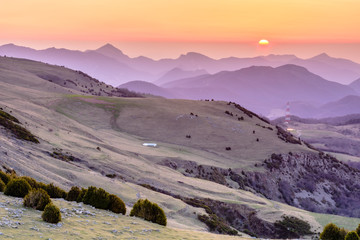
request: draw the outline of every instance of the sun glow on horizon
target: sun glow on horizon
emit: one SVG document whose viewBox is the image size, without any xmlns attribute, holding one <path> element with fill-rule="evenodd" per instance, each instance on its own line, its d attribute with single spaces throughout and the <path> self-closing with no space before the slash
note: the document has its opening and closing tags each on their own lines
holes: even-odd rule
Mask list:
<svg viewBox="0 0 360 240">
<path fill-rule="evenodd" d="M 269 43 L 269 41 L 265 39 L 263 39 L 259 41 L 259 45 L 268 45 Z"/>
</svg>

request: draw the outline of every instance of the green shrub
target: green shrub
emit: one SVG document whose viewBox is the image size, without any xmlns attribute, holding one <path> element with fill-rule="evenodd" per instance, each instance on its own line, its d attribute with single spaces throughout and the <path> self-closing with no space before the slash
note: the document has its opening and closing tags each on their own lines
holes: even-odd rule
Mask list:
<svg viewBox="0 0 360 240">
<path fill-rule="evenodd" d="M 6 184 L 11 180 L 11 176 L 9 174 L 5 173 L 4 172 L 0 170 L 0 177 L 2 181 Z"/>
<path fill-rule="evenodd" d="M 125 203 L 117 196 L 112 194 L 110 195 L 109 196 L 109 210 L 115 213 L 120 213 L 124 215 L 125 215 L 126 211 L 126 208 Z"/>
<path fill-rule="evenodd" d="M 52 204 L 53 203 L 48 203 L 50 204 L 47 204 L 42 215 L 42 219 L 47 222 L 52 223 L 59 223 L 57 222 L 61 221 L 61 214 L 59 208 Z"/>
<path fill-rule="evenodd" d="M 330 223 L 324 227 L 323 231 L 320 235 L 320 239 L 325 240 L 337 240 L 341 239 L 340 228 L 335 225 L 336 224 Z"/>
<path fill-rule="evenodd" d="M 62 189 L 56 186 L 52 183 L 51 183 L 47 185 L 42 185 L 41 187 L 48 193 L 51 198 L 64 198 L 65 200 L 67 192 Z"/>
<path fill-rule="evenodd" d="M 130 216 L 134 216 L 139 217 L 151 222 L 166 226 L 167 222 L 166 216 L 164 212 L 157 204 L 153 203 L 152 203 L 146 199 L 145 200 L 141 199 L 139 199 L 134 205 L 130 213 Z"/>
<path fill-rule="evenodd" d="M 3 192 L 6 186 L 4 182 L 0 179 L 0 192 Z"/>
<path fill-rule="evenodd" d="M 42 189 L 36 189 L 32 190 L 25 196 L 24 201 L 24 206 L 27 207 L 34 208 L 34 209 L 43 211 L 44 209 L 51 201 L 50 197 L 46 191 Z"/>
<path fill-rule="evenodd" d="M 80 188 L 76 186 L 73 186 L 68 193 L 66 199 L 68 201 L 76 201 L 78 198 L 81 192 Z"/>
<path fill-rule="evenodd" d="M 96 208 L 103 209 L 108 209 L 110 201 L 109 200 L 109 193 L 107 193 L 104 189 L 100 188 L 99 189 L 93 186 L 90 186 L 85 194 L 83 198 L 83 203 L 86 204 L 90 205 Z"/>
<path fill-rule="evenodd" d="M 236 235 L 238 234 L 237 230 L 231 228 L 223 219 L 219 217 L 215 214 L 209 214 L 209 216 L 205 215 L 206 214 L 202 215 L 199 214 L 198 217 L 199 220 L 203 222 L 208 226 L 210 231 L 222 234 L 232 235 Z M 245 228 L 244 232 L 247 231 L 246 233 L 251 236 L 257 236 L 248 230 L 246 229 Z"/>
<path fill-rule="evenodd" d="M 359 240 L 359 236 L 356 231 L 350 231 L 352 232 L 348 232 L 345 237 L 345 240 Z"/>
<path fill-rule="evenodd" d="M 340 240 L 344 240 L 348 232 L 346 229 L 342 228 L 341 228 L 339 232 L 340 236 L 339 240 L 340 238 Z"/>
<path fill-rule="evenodd" d="M 298 218 L 291 216 L 284 216 L 286 215 L 282 216 L 282 220 L 277 221 L 274 223 L 275 227 L 277 227 L 281 229 L 286 229 L 286 230 L 294 233 L 300 236 L 313 234 L 312 233 L 311 231 L 311 227 L 309 223 Z"/>
<path fill-rule="evenodd" d="M 356 229 L 357 234 L 360 236 L 360 223 Z"/>
<path fill-rule="evenodd" d="M 33 189 L 39 188 L 39 183 L 34 179 L 30 177 L 27 176 L 23 176 L 18 179 L 23 179 L 29 183 L 29 184 L 32 188 Z"/>
<path fill-rule="evenodd" d="M 25 197 L 31 189 L 31 187 L 28 182 L 23 179 L 11 179 L 6 186 L 4 193 L 6 195 L 17 197 Z"/>
<path fill-rule="evenodd" d="M 21 126 L 9 119 L 2 116 L 0 116 L 0 124 L 13 134 L 19 139 L 29 141 L 36 143 L 39 143 L 38 139 L 30 132 L 25 128 Z"/>
<path fill-rule="evenodd" d="M 87 189 L 82 188 L 80 193 L 76 201 L 77 202 L 82 202 L 83 200 L 83 198 L 87 192 Z"/>
</svg>

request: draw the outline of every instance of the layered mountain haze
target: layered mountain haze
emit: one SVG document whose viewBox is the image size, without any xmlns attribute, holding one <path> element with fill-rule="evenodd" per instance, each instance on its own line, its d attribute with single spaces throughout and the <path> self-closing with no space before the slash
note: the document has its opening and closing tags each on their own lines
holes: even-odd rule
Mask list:
<svg viewBox="0 0 360 240">
<path fill-rule="evenodd" d="M 155 84 L 160 85 L 176 80 L 193 77 L 208 74 L 208 72 L 204 70 L 191 70 L 189 71 L 183 70 L 180 68 L 175 68 L 166 73 L 164 75 L 154 82 Z"/>
<path fill-rule="evenodd" d="M 123 63 L 99 53 L 95 51 L 88 51 L 84 52 L 64 49 L 51 48 L 42 50 L 36 50 L 29 48 L 21 47 L 11 44 L 0 46 L 0 55 L 4 55 L 13 57 L 30 59 L 47 63 L 63 66 L 82 71 L 98 79 L 114 86 L 117 86 L 119 82 L 124 82 L 136 79 L 152 78 L 147 73 L 141 72 L 130 67 Z"/>
<path fill-rule="evenodd" d="M 305 67 L 310 71 L 326 79 L 344 84 L 347 84 L 360 77 L 360 64 L 344 59 L 331 57 L 326 54 L 321 54 L 312 58 L 306 59 L 299 58 L 294 55 L 277 55 L 271 54 L 267 56 L 262 56 L 247 58 L 230 57 L 218 59 L 214 59 L 202 54 L 194 52 L 190 52 L 182 55 L 175 59 L 164 59 L 156 60 L 143 56 L 131 58 L 111 44 L 107 44 L 95 50 L 88 50 L 83 52 L 64 49 L 51 48 L 43 50 L 39 50 L 9 44 L 0 46 L 0 55 L 4 55 L 31 59 L 64 66 L 83 71 L 102 81 L 118 86 L 123 83 L 134 80 L 155 81 L 160 78 L 166 73 L 176 68 L 186 71 L 205 71 L 212 74 L 222 71 L 232 71 L 253 66 L 269 66 L 276 67 L 287 64 L 293 64 Z M 183 78 L 180 74 L 179 78 Z"/>
<path fill-rule="evenodd" d="M 356 80 L 349 84 L 349 86 L 353 88 L 353 89 L 357 91 L 358 94 L 360 94 L 360 78 Z"/>
<path fill-rule="evenodd" d="M 165 88 L 160 87 L 152 83 L 144 81 L 132 81 L 119 85 L 118 88 L 127 89 L 131 91 L 132 91 L 145 94 L 150 94 L 156 96 L 173 99 L 176 98 L 180 98 L 181 94 L 178 94 L 174 91 L 169 90 Z M 182 97 L 185 98 L 187 97 Z"/>
<path fill-rule="evenodd" d="M 331 216 L 331 221 L 342 222 L 343 226 L 354 229 L 359 219 L 349 217 L 360 217 L 358 206 L 360 193 L 357 184 L 360 179 L 360 171 L 349 166 L 334 158 L 319 151 L 282 129 L 269 123 L 258 115 L 234 102 L 181 100 L 139 96 L 134 98 L 103 95 L 104 90 L 111 87 L 92 78 L 85 74 L 62 67 L 21 59 L 2 57 L 0 63 L 0 100 L 3 111 L 13 114 L 24 126 L 39 139 L 39 145 L 19 139 L 4 127 L 0 127 L 0 163 L 5 169 L 13 169 L 20 175 L 26 175 L 47 183 L 52 182 L 68 190 L 72 185 L 101 187 L 123 199 L 129 210 L 139 198 L 146 198 L 163 208 L 168 220 L 168 226 L 159 230 L 165 236 L 174 236 L 177 231 L 186 231 L 193 233 L 191 239 L 201 235 L 199 231 L 211 231 L 218 233 L 237 234 L 271 238 L 299 237 L 310 233 L 290 230 L 283 226 L 283 220 L 292 217 L 299 223 L 308 222 L 312 232 L 318 232 L 330 221 L 328 213 L 344 216 Z M 205 76 L 218 89 L 220 77 L 229 75 L 233 78 L 224 81 L 225 85 L 245 81 L 257 80 L 260 75 L 265 75 L 281 82 L 283 76 L 291 76 L 296 80 L 305 73 L 315 82 L 314 86 L 336 86 L 296 66 L 289 65 L 278 68 L 257 67 Z M 71 155 L 75 160 L 67 161 L 53 157 L 55 151 Z M 71 236 L 71 218 L 66 217 L 63 228 L 70 228 L 63 236 Z M 92 91 L 84 92 L 91 84 L 96 85 L 96 94 L 91 95 Z M 157 143 L 157 148 L 144 147 L 142 143 Z M 202 88 L 204 83 L 200 77 L 193 83 Z M 66 79 L 76 82 L 79 88 L 72 88 Z M 109 219 L 101 212 L 97 212 L 102 219 Z M 58 78 L 48 79 L 47 75 L 54 75 Z M 168 84 L 183 84 L 182 80 Z M 345 92 L 350 90 L 346 87 L 340 89 Z M 183 239 L 179 233 L 175 239 Z M 144 227 L 142 220 L 136 222 Z M 208 239 L 220 237 L 212 235 Z M 330 98 L 337 95 L 331 92 Z M 25 223 L 18 228 L 29 225 Z M 91 231 L 84 227 L 83 231 Z"/>
<path fill-rule="evenodd" d="M 163 85 L 165 87 L 169 89 L 177 89 L 181 88 L 186 93 L 186 89 L 192 89 L 201 88 L 205 93 L 207 88 L 218 89 L 216 99 L 241 102 L 241 103 L 257 112 L 267 115 L 275 108 L 280 108 L 287 101 L 302 101 L 310 103 L 325 103 L 356 93 L 352 88 L 338 83 L 328 81 L 310 72 L 304 68 L 294 65 L 285 65 L 276 68 L 268 67 L 251 67 L 231 72 L 222 72 L 212 75 L 205 75 L 198 77 L 174 81 Z M 188 98 L 196 99 L 196 96 L 191 95 L 191 90 Z M 210 94 L 205 98 L 210 98 L 215 95 Z M 222 88 L 227 91 L 221 95 Z"/>
<path fill-rule="evenodd" d="M 354 62 L 346 59 L 339 58 L 335 58 L 331 57 L 325 53 L 316 56 L 308 59 L 301 59 L 297 58 L 290 61 L 290 63 L 297 65 L 302 66 L 306 68 L 310 71 L 328 80 L 344 84 L 348 84 L 360 77 L 360 64 Z"/>
</svg>

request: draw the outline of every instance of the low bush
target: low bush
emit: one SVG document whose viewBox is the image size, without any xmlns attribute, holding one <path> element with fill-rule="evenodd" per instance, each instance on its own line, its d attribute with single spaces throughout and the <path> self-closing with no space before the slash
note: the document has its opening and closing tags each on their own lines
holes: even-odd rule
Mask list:
<svg viewBox="0 0 360 240">
<path fill-rule="evenodd" d="M 4 127 L 19 139 L 29 141 L 36 143 L 39 143 L 38 139 L 30 132 L 25 128 L 21 126 L 9 119 L 2 116 L 0 116 L 0 125 L 2 125 Z"/>
<path fill-rule="evenodd" d="M 330 223 L 324 227 L 323 231 L 320 235 L 320 239 L 325 240 L 337 240 L 341 239 L 340 230 L 340 228 L 335 225 L 336 224 Z"/>
<path fill-rule="evenodd" d="M 355 231 L 356 231 L 359 236 L 360 236 L 360 224 L 359 224 Z"/>
<path fill-rule="evenodd" d="M 356 231 L 350 231 L 352 232 L 348 232 L 345 237 L 345 240 L 358 240 L 360 239 L 359 236 Z"/>
<path fill-rule="evenodd" d="M 50 223 L 59 223 L 57 222 L 61 221 L 61 216 L 60 209 L 51 203 L 47 204 L 42 215 L 42 219 L 47 222 Z"/>
<path fill-rule="evenodd" d="M 92 206 L 96 208 L 103 209 L 108 209 L 110 201 L 109 200 L 109 193 L 107 193 L 104 189 L 100 188 L 99 189 L 93 186 L 90 186 L 84 196 L 82 201 L 83 201 L 84 204 L 87 204 Z"/>
<path fill-rule="evenodd" d="M 5 195 L 17 197 L 25 197 L 31 189 L 31 187 L 27 181 L 23 179 L 11 179 L 7 184 L 4 193 Z"/>
<path fill-rule="evenodd" d="M 42 189 L 34 189 L 36 190 L 31 190 L 25 197 L 23 202 L 25 207 L 28 207 L 43 211 L 44 209 L 51 201 L 50 197 L 46 191 Z"/>
<path fill-rule="evenodd" d="M 290 234 L 289 236 L 295 236 L 295 237 L 313 234 L 313 232 L 311 232 L 311 227 L 309 223 L 298 218 L 291 216 L 282 216 L 282 220 L 276 221 L 274 225 L 277 227 L 277 228 L 286 230 L 286 232 L 290 232 L 288 234 Z M 291 232 L 295 234 L 293 235 L 291 234 L 290 233 Z"/>
<path fill-rule="evenodd" d="M 81 192 L 80 188 L 76 186 L 73 186 L 68 193 L 66 199 L 68 201 L 76 201 L 78 198 Z"/>
<path fill-rule="evenodd" d="M 6 186 L 4 182 L 0 179 L 0 192 L 3 192 Z"/>
<path fill-rule="evenodd" d="M 34 179 L 30 177 L 27 176 L 23 176 L 18 179 L 23 179 L 29 183 L 29 184 L 32 188 L 33 189 L 39 188 L 39 183 Z"/>
<path fill-rule="evenodd" d="M 198 219 L 203 222 L 208 226 L 210 231 L 222 234 L 233 235 L 237 235 L 238 233 L 238 231 L 234 229 L 231 228 L 224 220 L 220 218 L 215 214 L 209 214 L 209 216 L 205 215 L 198 215 Z"/>
<path fill-rule="evenodd" d="M 10 181 L 11 177 L 9 174 L 5 173 L 4 172 L 0 170 L 0 177 L 2 181 L 6 184 Z"/>
<path fill-rule="evenodd" d="M 63 198 L 65 199 L 67 194 L 64 190 L 56 186 L 52 183 L 51 183 L 47 185 L 42 185 L 41 188 L 42 188 L 48 193 L 51 198 Z"/>
<path fill-rule="evenodd" d="M 339 234 L 340 232 L 340 239 L 343 240 L 344 240 L 346 236 L 348 233 L 348 231 L 346 229 L 342 228 L 341 227 Z"/>
<path fill-rule="evenodd" d="M 83 198 L 87 192 L 87 189 L 83 188 L 82 188 L 80 192 L 76 201 L 77 202 L 82 202 L 83 200 Z"/>
<path fill-rule="evenodd" d="M 125 215 L 126 211 L 126 208 L 125 203 L 117 196 L 112 194 L 110 195 L 109 196 L 109 210 L 115 213 L 120 213 L 124 215 Z"/>
<path fill-rule="evenodd" d="M 130 213 L 130 216 L 134 216 L 139 217 L 151 222 L 166 226 L 167 222 L 167 219 L 165 214 L 163 210 L 157 204 L 153 203 L 152 203 L 146 199 L 145 200 L 141 199 L 139 199 L 134 205 Z"/>
</svg>

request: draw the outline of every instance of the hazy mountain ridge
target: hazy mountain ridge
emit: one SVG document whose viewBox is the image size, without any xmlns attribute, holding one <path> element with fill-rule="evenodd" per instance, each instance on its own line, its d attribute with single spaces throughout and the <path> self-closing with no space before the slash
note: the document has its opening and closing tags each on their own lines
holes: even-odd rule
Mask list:
<svg viewBox="0 0 360 240">
<path fill-rule="evenodd" d="M 207 74 L 209 73 L 204 70 L 200 70 L 186 71 L 179 68 L 175 68 L 164 74 L 164 75 L 154 82 L 154 83 L 158 85 L 162 85 L 175 80 L 193 77 Z"/>
<path fill-rule="evenodd" d="M 178 96 L 177 94 L 170 90 L 165 89 L 158 86 L 152 83 L 144 81 L 132 81 L 119 85 L 118 88 L 125 89 L 136 92 L 145 94 L 149 94 L 157 96 L 159 96 L 167 98 L 177 98 Z"/>
<path fill-rule="evenodd" d="M 148 74 L 135 70 L 123 63 L 103 55 L 94 51 L 88 51 L 84 52 L 72 50 L 51 48 L 40 50 L 36 50 L 29 48 L 19 47 L 12 44 L 0 46 L 0 55 L 3 55 L 20 58 L 25 58 L 57 65 L 69 67 L 69 68 L 82 71 L 104 82 L 117 86 L 117 83 L 123 81 L 128 81 L 136 79 L 151 78 Z"/>
<path fill-rule="evenodd" d="M 218 88 L 218 94 L 214 97 L 209 94 L 205 98 L 214 98 L 216 99 L 240 102 L 257 112 L 267 115 L 272 108 L 280 108 L 288 101 L 305 101 L 311 103 L 325 103 L 356 93 L 352 88 L 338 83 L 328 81 L 310 72 L 305 68 L 294 65 L 284 65 L 276 68 L 270 67 L 259 67 L 255 66 L 234 71 L 225 71 L 212 75 L 207 75 L 186 79 L 177 80 L 163 85 L 166 88 L 172 90 L 176 88 L 188 89 L 197 88 L 201 88 L 206 92 L 206 88 Z M 225 94 L 221 95 L 221 88 L 233 93 L 233 95 Z M 185 96 L 191 99 L 199 99 L 195 96 L 187 95 L 184 89 Z"/>
<path fill-rule="evenodd" d="M 349 86 L 353 88 L 353 89 L 357 91 L 358 94 L 360 94 L 360 78 L 356 80 L 349 84 Z"/>
<path fill-rule="evenodd" d="M 335 101 L 331 101 L 327 103 L 323 104 L 306 104 L 302 102 L 290 102 L 291 108 L 291 113 L 298 116 L 305 118 L 314 118 L 319 119 L 324 118 L 339 117 L 347 115 L 356 114 L 360 113 L 360 95 L 348 95 Z"/>
<path fill-rule="evenodd" d="M 78 69 L 114 86 L 133 80 L 154 81 L 172 69 L 179 68 L 185 71 L 192 71 L 203 70 L 213 74 L 222 71 L 233 71 L 252 66 L 269 66 L 276 67 L 287 64 L 294 64 L 305 67 L 312 72 L 321 76 L 326 79 L 341 83 L 349 83 L 360 77 L 360 64 L 344 59 L 330 57 L 325 54 L 321 54 L 312 58 L 306 59 L 300 59 L 293 55 L 273 55 L 244 58 L 231 57 L 218 59 L 214 59 L 201 54 L 192 52 L 182 55 L 175 59 L 165 59 L 155 60 L 142 56 L 131 58 L 115 47 L 111 44 L 107 44 L 95 50 L 89 50 L 85 52 L 51 48 L 43 50 L 36 50 L 11 44 L 0 46 L 0 55 L 5 55 L 31 59 L 69 67 L 73 69 Z"/>
</svg>

